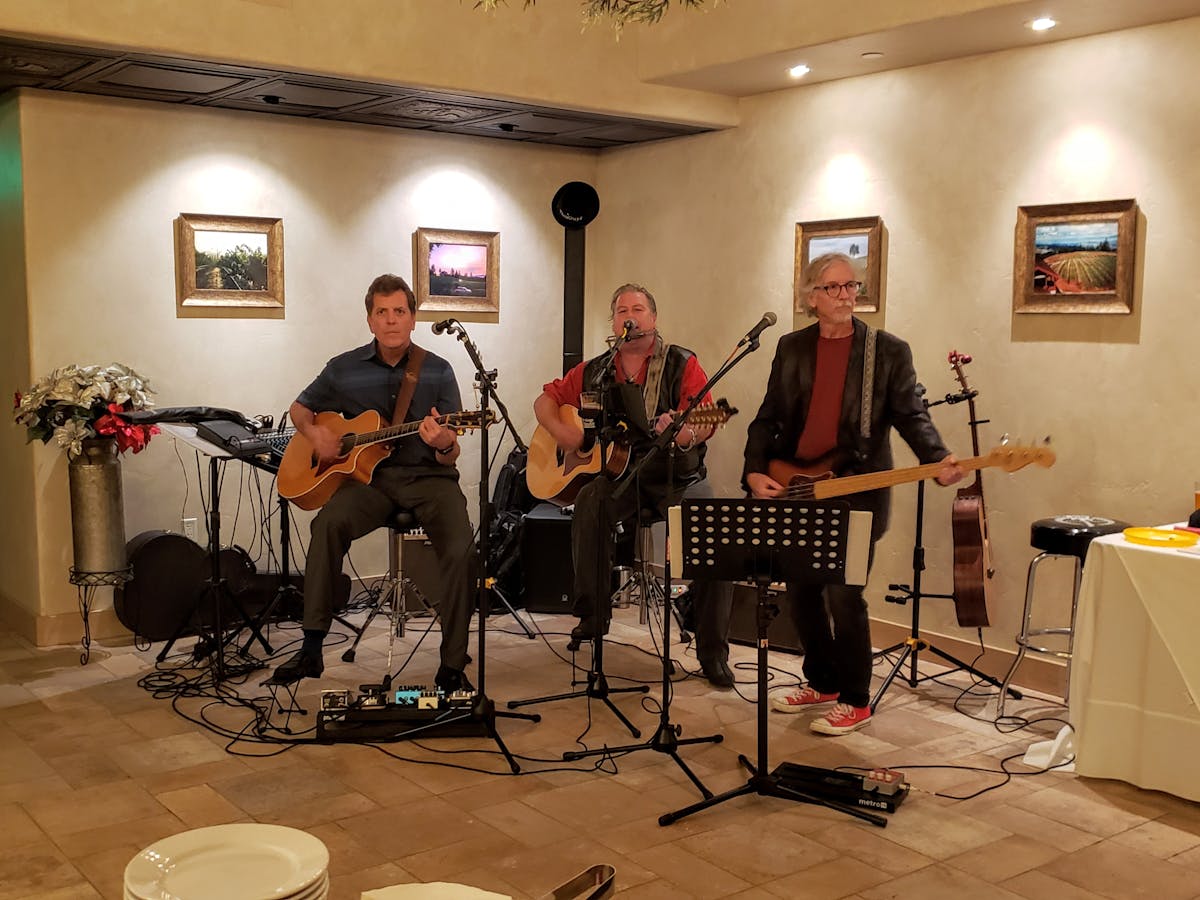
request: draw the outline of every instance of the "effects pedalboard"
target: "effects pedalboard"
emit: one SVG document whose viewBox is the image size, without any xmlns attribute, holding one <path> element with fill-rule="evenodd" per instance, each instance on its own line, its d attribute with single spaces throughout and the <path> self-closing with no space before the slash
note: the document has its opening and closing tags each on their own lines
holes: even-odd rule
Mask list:
<svg viewBox="0 0 1200 900">
<path fill-rule="evenodd" d="M 785 762 L 776 767 L 773 773 L 783 785 L 823 801 L 832 802 L 890 813 L 895 811 L 909 793 L 910 786 L 904 779 L 903 773 L 892 769 L 878 768 L 862 774 L 820 768 Z"/>
<path fill-rule="evenodd" d="M 386 741 L 413 738 L 488 736 L 483 718 L 475 714 L 476 693 L 472 691 L 445 692 L 439 688 L 416 685 L 407 685 L 387 689 L 377 684 L 360 686 L 360 695 L 356 697 L 347 689 L 322 691 L 316 725 L 317 741 L 329 743 L 339 741 Z"/>
</svg>

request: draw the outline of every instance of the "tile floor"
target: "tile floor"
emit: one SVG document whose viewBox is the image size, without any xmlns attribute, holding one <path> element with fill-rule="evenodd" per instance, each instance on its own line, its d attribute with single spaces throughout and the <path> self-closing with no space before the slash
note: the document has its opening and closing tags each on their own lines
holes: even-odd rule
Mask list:
<svg viewBox="0 0 1200 900">
<path fill-rule="evenodd" d="M 186 667 L 155 676 L 158 698 L 137 683 L 154 670 L 153 653 L 128 646 L 95 646 L 90 664 L 79 666 L 77 648 L 37 650 L 13 635 L 0 636 L 0 898 L 121 898 L 123 866 L 143 847 L 180 830 L 241 820 L 277 823 L 306 829 L 330 849 L 331 897 L 356 899 L 363 890 L 402 882 L 451 880 L 518 897 L 539 897 L 592 863 L 612 863 L 622 896 L 652 898 L 1020 898 L 1149 897 L 1166 900 L 1200 897 L 1200 805 L 1118 783 L 1052 773 L 1020 778 L 970 800 L 953 800 L 1001 780 L 997 775 L 950 766 L 989 768 L 1058 729 L 1054 722 L 1006 734 L 955 709 L 954 701 L 969 682 L 957 674 L 916 687 L 894 683 L 869 728 L 843 738 L 820 738 L 807 732 L 808 715 L 770 716 L 770 765 L 786 760 L 824 767 L 889 765 L 906 771 L 913 793 L 882 829 L 821 807 L 758 796 L 740 797 L 662 828 L 657 817 L 700 799 L 697 791 L 668 755 L 645 750 L 610 760 L 560 763 L 564 750 L 630 743 L 632 738 L 601 702 L 573 698 L 532 707 L 543 721 L 499 720 L 501 739 L 520 759 L 522 774 L 514 778 L 489 738 L 436 738 L 380 746 L 262 743 L 230 737 L 253 733 L 254 709 L 195 696 L 171 702 L 170 689 L 206 672 Z M 673 717 L 686 737 L 722 733 L 725 741 L 681 748 L 680 755 L 714 793 L 745 783 L 737 755 L 756 755 L 753 652 L 735 646 L 739 691 L 716 691 L 695 677 L 676 684 Z M 562 651 L 568 618 L 537 616 L 549 642 L 526 640 L 507 619 L 495 616 L 487 636 L 487 693 L 498 702 L 569 690 L 570 668 L 552 650 Z M 649 695 L 622 694 L 613 701 L 649 736 L 657 722 L 658 662 L 640 649 L 653 646 L 631 610 L 619 610 L 606 660 L 614 688 L 629 678 L 657 683 Z M 302 684 L 299 699 L 313 709 L 320 688 L 356 687 L 383 675 L 387 631 L 380 625 L 362 646 L 353 666 L 340 662 L 341 648 L 327 645 L 325 677 Z M 428 682 L 435 668 L 436 632 L 418 648 L 400 682 Z M 797 658 L 773 652 L 776 686 L 794 683 Z M 1051 703 L 1010 703 L 1009 713 L 1062 715 Z M 257 672 L 226 693 L 262 699 Z M 988 714 L 987 700 L 967 699 L 959 708 L 978 716 Z M 290 722 L 302 742 L 314 719 L 311 715 Z M 398 645 L 408 653 L 420 628 Z M 276 629 L 277 645 L 295 633 Z"/>
</svg>

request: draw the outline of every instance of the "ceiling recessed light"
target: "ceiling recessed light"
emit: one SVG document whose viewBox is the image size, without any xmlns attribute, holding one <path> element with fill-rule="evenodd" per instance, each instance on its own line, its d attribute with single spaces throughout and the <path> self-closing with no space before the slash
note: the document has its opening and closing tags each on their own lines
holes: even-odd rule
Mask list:
<svg viewBox="0 0 1200 900">
<path fill-rule="evenodd" d="M 1053 18 L 1047 17 L 1040 17 L 1033 20 L 1029 23 L 1029 27 L 1034 31 L 1046 31 L 1056 26 L 1057 22 Z"/>
<path fill-rule="evenodd" d="M 800 78 L 807 74 L 811 71 L 809 66 L 803 64 L 799 64 L 788 69 L 789 76 L 793 78 Z"/>
<path fill-rule="evenodd" d="M 883 58 L 884 54 L 878 51 L 868 51 L 860 54 L 861 58 L 867 60 L 875 60 Z"/>
</svg>

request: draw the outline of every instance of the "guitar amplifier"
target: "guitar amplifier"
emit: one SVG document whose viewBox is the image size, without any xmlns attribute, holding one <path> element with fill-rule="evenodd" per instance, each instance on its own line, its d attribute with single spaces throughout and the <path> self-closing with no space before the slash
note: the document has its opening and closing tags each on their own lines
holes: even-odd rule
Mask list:
<svg viewBox="0 0 1200 900">
<path fill-rule="evenodd" d="M 542 502 L 524 516 L 521 541 L 521 558 L 525 581 L 524 607 L 531 612 L 570 614 L 573 605 L 574 575 L 572 560 L 571 535 L 572 516 L 559 507 Z"/>
<path fill-rule="evenodd" d="M 734 583 L 732 608 L 728 635 L 730 642 L 753 647 L 757 645 L 757 611 L 758 595 L 756 587 L 749 583 Z M 782 612 L 772 619 L 767 632 L 769 649 L 803 655 L 803 645 L 793 621 L 784 608 L 786 601 L 786 592 L 772 587 L 770 591 L 772 601 Z"/>
</svg>

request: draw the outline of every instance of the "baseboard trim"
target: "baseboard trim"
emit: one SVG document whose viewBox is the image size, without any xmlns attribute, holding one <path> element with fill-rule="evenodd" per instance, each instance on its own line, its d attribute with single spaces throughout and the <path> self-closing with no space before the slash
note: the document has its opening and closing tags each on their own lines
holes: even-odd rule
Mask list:
<svg viewBox="0 0 1200 900">
<path fill-rule="evenodd" d="M 922 639 L 946 653 L 972 665 L 977 669 L 999 680 L 1004 678 L 1016 655 L 1016 649 L 1003 649 L 984 645 L 984 652 L 981 657 L 979 643 L 934 633 L 922 633 Z M 1065 696 L 1068 673 L 1065 664 L 1056 660 L 1027 653 L 1014 677 L 1013 685 L 1057 697 Z M 879 649 L 893 646 L 909 639 L 912 628 L 897 623 L 876 619 L 871 619 L 872 644 Z M 929 661 L 933 665 L 948 667 L 952 665 L 932 652 L 922 651 L 918 657 L 919 662 Z"/>
</svg>

